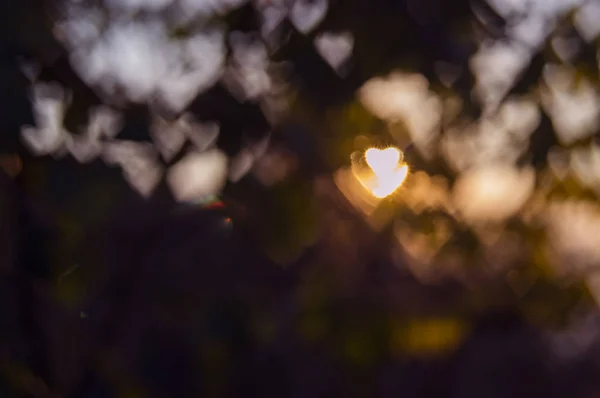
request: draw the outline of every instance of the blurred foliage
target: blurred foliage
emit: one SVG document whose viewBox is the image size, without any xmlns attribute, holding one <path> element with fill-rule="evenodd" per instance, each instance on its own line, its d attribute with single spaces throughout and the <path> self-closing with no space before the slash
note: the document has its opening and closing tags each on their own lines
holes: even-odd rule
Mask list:
<svg viewBox="0 0 600 398">
<path fill-rule="evenodd" d="M 510 308 L 535 325 L 559 329 L 568 325 L 574 309 L 594 306 L 583 275 L 565 277 L 553 267 L 556 259 L 546 250 L 547 232 L 538 222 L 527 222 L 519 213 L 500 226 L 472 226 L 445 209 L 414 209 L 402 196 L 411 184 L 410 176 L 396 198 L 386 199 L 378 209 L 383 227 L 373 229 L 365 215 L 348 203 L 330 182 L 321 191 L 316 181 L 348 165 L 351 152 L 365 150 L 365 141 L 374 146 L 400 145 L 412 170 L 438 176 L 452 189 L 460 176 L 436 148 L 431 159 L 415 148 L 408 126 L 401 120 L 389 122 L 373 116 L 360 101 L 357 92 L 369 79 L 398 70 L 423 74 L 439 99 L 460 98 L 462 105 L 457 123 L 440 126 L 440 140 L 459 122 L 479 120 L 483 107 L 473 96 L 476 80 L 469 66 L 482 36 L 507 41 L 507 22 L 483 1 L 391 1 L 331 0 L 328 14 L 317 30 L 305 36 L 286 23 L 283 44 L 272 56 L 272 60 L 291 62 L 294 71 L 288 77 L 293 88 L 286 94 L 291 107 L 283 120 L 269 124 L 258 103 L 237 101 L 220 83 L 197 98 L 189 108 L 200 120 L 217 120 L 222 126 L 218 144 L 231 156 L 239 152 L 248 136 L 260 137 L 272 131 L 272 148 L 289 151 L 300 166 L 282 181 L 269 186 L 259 184 L 250 174 L 221 193 L 235 226 L 257 241 L 272 260 L 300 275 L 294 299 L 300 313 L 293 335 L 308 346 L 322 348 L 354 369 L 372 369 L 389 358 L 433 358 L 453 355 L 468 340 L 476 318 L 492 308 Z M 54 296 L 63 306 L 76 309 L 84 303 L 102 272 L 90 271 L 89 265 L 105 262 L 97 235 L 115 215 L 149 205 L 130 191 L 117 171 L 97 162 L 83 166 L 70 159 L 34 158 L 17 143 L 19 125 L 33 122 L 25 115 L 26 83 L 7 77 L 18 69 L 16 65 L 1 78 L 15 92 L 13 105 L 2 104 L 19 118 L 19 123 L 3 122 L 7 152 L 19 152 L 23 166 L 16 180 L 24 195 L 22 206 L 35 215 L 23 237 L 27 250 L 22 259 L 32 276 L 49 282 Z M 545 66 L 550 62 L 567 64 L 576 69 L 577 77 L 598 84 L 597 42 L 585 42 L 572 25 L 572 14 L 558 24 L 502 99 L 530 96 L 539 100 Z M 40 79 L 56 80 L 73 90 L 73 104 L 65 118 L 65 126 L 79 126 L 87 120 L 90 106 L 101 101 L 70 68 L 67 51 L 52 40 L 48 22 L 13 25 L 19 56 L 38 59 L 43 66 Z M 552 172 L 549 157 L 553 148 L 574 148 L 598 141 L 598 131 L 569 145 L 561 145 L 551 117 L 540 105 L 541 118 L 517 164 L 536 168 L 535 192 L 546 202 L 557 199 L 598 201 L 597 194 L 573 175 L 558 179 Z M 349 31 L 355 36 L 350 72 L 342 78 L 314 50 L 313 39 L 323 31 Z M 218 397 L 227 381 L 218 379 L 234 355 L 224 342 L 212 341 L 200 349 L 211 392 Z M 121 134 L 128 139 L 146 140 L 149 134 L 147 111 L 132 106 L 125 109 L 127 123 Z M 250 3 L 222 17 L 229 30 L 255 31 L 258 26 L 258 14 Z M 253 336 L 261 345 L 277 339 L 281 322 L 257 309 Z M 570 61 L 562 61 L 552 45 L 553 36 L 563 32 L 579 40 L 581 50 Z M 424 237 L 414 245 L 428 253 L 424 262 L 393 236 L 398 222 L 407 227 L 407 237 Z M 512 237 L 525 248 L 504 261 L 505 247 L 486 243 L 487 235 Z M 450 85 L 443 83 L 434 66 L 442 61 L 459 69 L 458 78 Z M 160 185 L 150 202 L 175 206 L 166 186 Z M 56 15 L 31 6 L 20 21 L 43 19 Z M 146 396 L 124 375 L 125 396 Z M 12 369 L 7 375 L 19 386 L 28 375 Z M 402 291 L 402 283 L 419 284 L 419 289 Z M 446 224 L 449 232 L 437 234 L 440 222 Z M 172 34 L 185 36 L 185 26 Z M 382 263 L 395 271 L 380 271 Z M 487 14 L 486 24 L 477 15 Z M 368 299 L 349 299 L 354 294 Z"/>
</svg>

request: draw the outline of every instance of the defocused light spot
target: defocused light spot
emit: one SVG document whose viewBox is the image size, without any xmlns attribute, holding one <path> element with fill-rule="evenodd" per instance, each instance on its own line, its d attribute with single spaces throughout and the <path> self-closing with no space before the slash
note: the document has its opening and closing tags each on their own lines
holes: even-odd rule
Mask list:
<svg viewBox="0 0 600 398">
<path fill-rule="evenodd" d="M 476 85 L 475 90 L 478 97 L 482 104 L 489 108 L 493 109 L 497 107 L 502 99 L 514 84 L 516 79 L 529 63 L 531 56 L 530 52 L 524 47 L 508 43 L 494 42 L 496 43 L 484 42 L 480 47 L 478 51 L 470 60 L 470 67 L 476 79 Z"/>
<path fill-rule="evenodd" d="M 419 214 L 425 210 L 449 210 L 449 203 L 450 205 L 448 182 L 443 176 L 430 176 L 426 173 L 422 171 L 418 171 L 409 175 L 404 186 L 405 188 L 400 198 L 415 214 Z"/>
<path fill-rule="evenodd" d="M 551 117 L 553 125 L 561 143 L 565 145 L 569 145 L 592 134 L 597 129 L 600 115 L 600 102 L 597 91 L 591 82 L 586 79 L 576 79 L 574 70 L 563 66 L 547 64 L 544 68 L 543 76 L 545 85 L 541 91 L 542 104 L 547 112 Z"/>
<path fill-rule="evenodd" d="M 518 138 L 525 140 L 529 138 L 539 124 L 541 119 L 540 110 L 538 104 L 532 100 L 520 98 L 508 98 L 501 106 L 499 110 L 497 123 L 500 124 L 500 128 L 506 130 L 509 134 L 513 134 Z"/>
<path fill-rule="evenodd" d="M 555 27 L 558 21 L 562 18 L 575 7 L 581 4 L 582 0 L 531 0 L 527 1 L 503 0 L 487 0 L 488 4 L 500 14 L 507 22 L 507 34 L 508 38 L 532 49 L 537 49 L 544 42 L 548 35 Z"/>
<path fill-rule="evenodd" d="M 563 330 L 548 333 L 548 339 L 553 352 L 561 359 L 572 360 L 587 354 L 598 340 L 600 328 L 600 320 L 597 314 L 584 315 L 586 316 L 576 315 L 570 318 L 568 327 Z"/>
<path fill-rule="evenodd" d="M 450 351 L 458 347 L 460 343 L 466 336 L 468 329 L 465 323 L 457 319 L 443 318 L 437 319 L 414 319 L 408 325 L 397 324 L 392 329 L 392 351 L 396 354 L 403 354 L 407 352 L 411 354 L 430 356 L 431 355 L 445 355 Z"/>
<path fill-rule="evenodd" d="M 404 181 L 408 173 L 408 166 L 400 162 L 402 155 L 397 148 L 390 147 L 383 150 L 372 148 L 368 149 L 365 153 L 365 161 L 371 170 L 360 169 L 354 166 L 353 170 L 356 170 L 355 176 L 361 183 L 366 188 L 377 198 L 384 198 L 390 195 L 399 188 Z"/>
<path fill-rule="evenodd" d="M 290 96 L 294 94 L 294 90 L 293 86 L 289 80 L 289 76 L 293 69 L 293 64 L 284 60 L 283 62 L 271 63 L 269 67 L 270 90 L 263 95 L 260 99 L 260 108 L 271 125 L 280 123 L 285 117 L 290 108 Z"/>
<path fill-rule="evenodd" d="M 583 185 L 592 190 L 600 197 L 600 145 L 592 144 L 587 147 L 580 147 L 576 148 L 571 151 L 570 162 L 571 168 L 576 177 Z"/>
<path fill-rule="evenodd" d="M 580 51 L 581 47 L 580 41 L 574 38 L 569 39 L 562 37 L 556 37 L 551 40 L 551 44 L 554 51 L 563 62 L 567 62 L 571 61 L 576 54 Z"/>
<path fill-rule="evenodd" d="M 164 48 L 163 53 L 158 52 L 163 58 L 170 51 L 175 53 L 173 59 L 168 60 L 169 66 L 165 74 L 158 80 L 157 96 L 174 111 L 178 112 L 184 109 L 197 95 L 215 84 L 221 75 L 225 56 L 224 33 L 218 29 L 190 36 L 178 43 L 172 41 L 167 45 L 173 49 Z"/>
<path fill-rule="evenodd" d="M 253 169 L 253 175 L 259 182 L 266 186 L 271 186 L 282 181 L 296 169 L 298 165 L 298 161 L 296 157 L 286 151 L 274 148 L 272 148 L 266 152 L 262 157 L 255 157 L 255 161 Z"/>
<path fill-rule="evenodd" d="M 226 182 L 227 176 L 227 168 L 228 160 L 226 155 L 219 150 L 214 149 L 201 153 L 193 153 L 189 154 L 170 169 L 168 173 L 167 180 L 177 201 L 196 201 L 208 196 L 217 194 L 222 189 Z"/>
<path fill-rule="evenodd" d="M 596 1 L 586 1 L 578 10 L 575 14 L 574 21 L 574 25 L 583 38 L 589 42 L 592 42 L 600 33 L 600 2 Z"/>
<path fill-rule="evenodd" d="M 106 5 L 110 8 L 124 10 L 131 10 L 135 11 L 139 10 L 158 11 L 167 7 L 173 0 L 105 0 Z"/>
<path fill-rule="evenodd" d="M 109 139 L 113 138 L 117 135 L 123 124 L 122 115 L 118 112 L 106 106 L 99 106 L 93 108 L 90 113 L 90 121 L 84 133 L 92 139 L 98 139 L 105 138 Z"/>
<path fill-rule="evenodd" d="M 333 178 L 336 185 L 340 191 L 350 203 L 364 214 L 369 216 L 376 209 L 380 200 L 372 195 L 357 178 L 354 170 L 345 168 L 341 168 L 335 172 Z"/>
<path fill-rule="evenodd" d="M 22 127 L 21 136 L 25 144 L 31 152 L 37 155 L 59 154 L 64 148 L 66 133 L 62 125 L 66 104 L 66 95 L 62 87 L 57 84 L 46 84 L 38 83 L 33 86 L 32 96 L 34 116 L 36 127 L 26 126 Z"/>
<path fill-rule="evenodd" d="M 443 155 L 451 167 L 457 171 L 462 171 L 471 167 L 496 163 L 514 163 L 527 149 L 529 138 L 540 122 L 541 118 L 539 107 L 536 103 L 530 100 L 521 98 L 510 98 L 494 111 L 489 113 L 476 122 L 464 125 L 456 124 L 448 129 L 442 138 L 440 144 Z"/>
<path fill-rule="evenodd" d="M 340 34 L 326 32 L 320 34 L 315 38 L 314 43 L 317 50 L 323 59 L 335 70 L 339 72 L 341 68 L 351 56 L 354 44 L 354 36 L 349 32 L 338 33 Z"/>
<path fill-rule="evenodd" d="M 395 169 L 397 165 L 400 160 L 400 151 L 396 148 L 391 147 L 381 150 L 374 148 L 370 148 L 365 152 L 365 156 L 367 163 L 375 173 L 377 175 L 384 175 Z"/>
<path fill-rule="evenodd" d="M 73 1 L 65 1 L 62 5 L 61 9 L 62 13 L 62 20 L 55 23 L 53 30 L 54 36 L 70 49 L 83 45 L 87 45 L 95 40 L 100 36 L 103 23 L 105 22 L 105 15 L 99 7 L 86 7 Z"/>
<path fill-rule="evenodd" d="M 440 144 L 442 153 L 449 164 L 455 171 L 463 171 L 474 166 L 488 164 L 491 162 L 498 162 L 513 163 L 525 148 L 518 147 L 511 141 L 511 137 L 495 125 L 486 121 L 482 121 L 466 126 L 459 126 L 449 129 L 442 139 Z"/>
<path fill-rule="evenodd" d="M 81 39 L 67 30 L 61 38 L 71 50 L 70 60 L 74 68 L 86 83 L 110 97 L 123 92 L 130 101 L 139 102 L 158 101 L 172 111 L 179 112 L 201 91 L 211 86 L 218 80 L 225 57 L 225 48 L 223 31 L 216 29 L 179 38 L 172 37 L 165 26 L 159 19 L 149 18 L 143 21 L 105 20 L 90 20 L 85 31 L 90 30 L 85 39 Z M 58 25 L 63 28 L 80 26 L 76 19 L 87 19 L 88 8 L 68 4 L 67 11 L 64 16 L 65 20 Z M 105 25 L 101 35 L 96 31 L 100 27 L 90 28 L 96 24 Z"/>
<path fill-rule="evenodd" d="M 148 143 L 141 143 L 129 141 L 115 141 L 107 142 L 103 147 L 102 157 L 105 162 L 110 165 L 117 165 L 121 167 L 125 178 L 132 187 L 144 197 L 148 197 L 161 180 L 163 173 L 162 167 L 158 162 L 157 155 L 152 145 Z"/>
<path fill-rule="evenodd" d="M 208 122 L 204 123 L 191 121 L 184 131 L 187 137 L 194 145 L 197 151 L 203 151 L 212 148 L 215 144 L 220 132 L 220 126 L 214 122 Z"/>
<path fill-rule="evenodd" d="M 366 82 L 360 89 L 358 93 L 361 102 L 370 112 L 379 118 L 393 123 L 399 121 L 405 124 L 415 146 L 425 158 L 430 158 L 432 154 L 431 148 L 432 140 L 437 136 L 441 120 L 442 110 L 441 100 L 434 94 L 429 91 L 429 82 L 424 76 L 417 74 L 407 74 L 395 72 L 386 78 L 374 78 Z"/>
<path fill-rule="evenodd" d="M 180 118 L 173 122 L 170 122 L 157 116 L 150 127 L 150 131 L 153 141 L 161 155 L 166 162 L 170 162 L 184 146 L 186 140 L 185 129 L 187 127 L 183 118 Z"/>
<path fill-rule="evenodd" d="M 231 33 L 229 39 L 230 45 L 233 51 L 232 58 L 233 60 L 228 67 L 224 75 L 224 81 L 231 92 L 240 100 L 255 99 L 263 96 L 272 90 L 272 80 L 268 71 L 270 68 L 270 62 L 266 46 L 258 36 L 251 34 L 246 34 L 238 31 Z"/>
<path fill-rule="evenodd" d="M 430 233 L 425 233 L 417 230 L 404 223 L 397 222 L 394 229 L 394 233 L 396 238 L 406 253 L 420 264 L 413 266 L 408 266 L 415 276 L 421 280 L 424 275 L 422 273 L 425 265 L 430 263 L 441 247 L 448 241 L 452 234 L 452 230 L 448 222 L 442 219 L 434 221 Z M 444 273 L 440 269 L 439 274 Z"/>
<path fill-rule="evenodd" d="M 507 18 L 513 15 L 518 15 L 526 13 L 527 11 L 528 2 L 519 0 L 487 0 L 487 3 L 500 15 Z"/>
<path fill-rule="evenodd" d="M 180 17 L 185 21 L 191 20 L 197 16 L 202 16 L 207 17 L 213 14 L 222 15 L 227 12 L 239 7 L 248 2 L 248 0 L 180 0 Z"/>
<path fill-rule="evenodd" d="M 328 0 L 296 0 L 291 8 L 289 18 L 298 31 L 304 34 L 307 34 L 315 28 L 324 18 L 328 9 Z"/>
<path fill-rule="evenodd" d="M 230 181 L 237 182 L 243 178 L 251 169 L 254 163 L 255 158 L 251 151 L 243 149 L 232 159 L 230 167 L 229 176 Z"/>
<path fill-rule="evenodd" d="M 196 150 L 201 152 L 212 147 L 219 135 L 219 126 L 215 123 L 202 123 L 195 120 L 191 114 L 185 113 L 174 121 L 168 121 L 158 117 L 154 118 L 150 131 L 154 142 L 165 161 L 169 162 L 181 151 L 187 139 L 194 144 Z"/>
<path fill-rule="evenodd" d="M 86 136 L 68 135 L 66 139 L 66 148 L 71 155 L 80 163 L 87 163 L 96 159 L 102 153 L 102 143 L 98 140 L 94 140 Z"/>
<path fill-rule="evenodd" d="M 522 20 L 510 27 L 510 32 L 511 36 L 532 49 L 537 49 L 544 41 L 554 27 L 554 18 L 541 14 L 533 14 L 521 19 Z"/>
<path fill-rule="evenodd" d="M 560 274 L 566 274 L 582 276 L 595 271 L 600 263 L 600 208 L 597 203 L 589 201 L 579 201 L 572 200 L 561 202 L 551 202 L 547 207 L 545 213 L 545 224 L 547 228 L 548 239 L 547 253 L 551 263 Z"/>
<path fill-rule="evenodd" d="M 67 151 L 80 163 L 85 163 L 93 161 L 101 154 L 103 146 L 103 140 L 113 138 L 118 132 L 122 124 L 121 115 L 115 111 L 105 106 L 100 106 L 92 109 L 90 113 L 90 120 L 88 125 L 80 128 L 82 134 L 66 134 L 65 142 Z"/>
<path fill-rule="evenodd" d="M 263 1 L 257 6 L 257 10 L 260 14 L 260 22 L 261 20 L 260 32 L 261 36 L 265 41 L 271 50 L 277 50 L 281 44 L 283 35 L 280 28 L 285 18 L 287 17 L 288 11 L 287 7 L 282 2 L 274 1 Z"/>
<path fill-rule="evenodd" d="M 466 221 L 471 223 L 494 222 L 501 222 L 517 214 L 531 195 L 533 191 L 535 179 L 535 172 L 529 168 L 520 170 L 512 166 L 506 165 L 491 166 L 471 169 L 461 175 L 455 185 L 453 193 L 454 204 Z"/>
</svg>

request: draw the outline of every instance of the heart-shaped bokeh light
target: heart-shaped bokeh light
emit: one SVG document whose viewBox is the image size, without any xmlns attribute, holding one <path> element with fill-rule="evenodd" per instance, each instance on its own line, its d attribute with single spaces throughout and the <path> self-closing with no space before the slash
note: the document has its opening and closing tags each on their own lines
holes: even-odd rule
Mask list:
<svg viewBox="0 0 600 398">
<path fill-rule="evenodd" d="M 397 167 L 400 160 L 400 151 L 392 146 L 383 150 L 372 148 L 368 149 L 365 153 L 365 158 L 367 163 L 371 168 L 375 174 L 386 174 L 394 171 Z"/>
<path fill-rule="evenodd" d="M 384 198 L 390 195 L 399 188 L 404 181 L 408 173 L 408 166 L 402 162 L 403 158 L 403 153 L 398 149 L 393 147 L 389 147 L 385 149 L 369 148 L 365 153 L 364 158 L 366 162 L 365 167 L 356 167 L 353 164 L 353 171 L 355 176 L 366 189 L 374 196 L 378 198 Z"/>
</svg>

